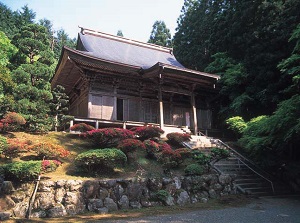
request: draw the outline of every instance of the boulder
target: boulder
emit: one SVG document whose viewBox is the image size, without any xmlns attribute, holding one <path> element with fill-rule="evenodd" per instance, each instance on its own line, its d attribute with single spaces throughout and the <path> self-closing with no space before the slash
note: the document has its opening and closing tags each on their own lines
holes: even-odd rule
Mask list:
<svg viewBox="0 0 300 223">
<path fill-rule="evenodd" d="M 103 208 L 104 206 L 102 199 L 90 199 L 88 200 L 87 209 L 90 211 L 96 211 L 100 208 Z"/>
<path fill-rule="evenodd" d="M 190 198 L 187 192 L 188 191 L 182 191 L 177 197 L 177 204 L 181 205 L 180 206 L 184 205 L 188 203 L 190 203 Z"/>
<path fill-rule="evenodd" d="M 47 209 L 52 207 L 55 206 L 56 203 L 54 199 L 54 194 L 50 192 L 37 192 L 36 195 L 35 200 L 33 206 L 34 209 Z"/>
<path fill-rule="evenodd" d="M 3 181 L 0 190 L 1 188 L 0 193 L 1 194 L 10 194 L 14 191 L 15 191 L 14 187 L 11 181 Z"/>
<path fill-rule="evenodd" d="M 137 183 L 133 183 L 133 184 L 128 185 L 127 190 L 128 197 L 130 201 L 136 201 L 140 200 L 141 197 L 143 192 L 143 187 L 142 185 Z"/>
<path fill-rule="evenodd" d="M 36 211 L 33 210 L 31 213 L 30 217 L 33 218 L 45 218 L 47 215 L 46 211 L 42 210 Z"/>
<path fill-rule="evenodd" d="M 101 188 L 99 190 L 99 198 L 103 200 L 108 197 L 109 197 L 109 193 L 107 189 Z"/>
<path fill-rule="evenodd" d="M 98 194 L 98 193 L 100 186 L 98 181 L 85 181 L 83 185 L 83 189 L 84 197 L 88 199 L 91 198 L 95 198 Z"/>
<path fill-rule="evenodd" d="M 47 215 L 48 217 L 53 218 L 58 217 L 62 217 L 67 215 L 67 212 L 65 208 L 62 204 L 58 204 L 53 207 L 49 209 L 48 208 Z"/>
<path fill-rule="evenodd" d="M 11 215 L 11 213 L 9 212 L 0 212 L 0 220 L 2 221 L 9 220 L 9 219 Z"/>
<path fill-rule="evenodd" d="M 68 180 L 65 185 L 66 189 L 70 191 L 71 192 L 80 191 L 82 187 L 83 181 L 81 180 Z"/>
<path fill-rule="evenodd" d="M 150 191 L 157 191 L 162 189 L 162 183 L 160 179 L 158 178 L 149 178 L 147 184 L 148 187 Z"/>
<path fill-rule="evenodd" d="M 24 202 L 24 201 L 20 203 L 17 203 L 13 209 L 13 212 L 16 217 L 24 218 L 26 214 L 28 207 L 28 202 Z"/>
<path fill-rule="evenodd" d="M 166 200 L 165 199 L 165 203 L 167 206 L 171 206 L 175 205 L 174 200 L 175 199 L 171 196 L 168 196 Z"/>
<path fill-rule="evenodd" d="M 122 195 L 122 196 L 118 202 L 119 208 L 122 209 L 128 209 L 129 207 L 129 200 L 127 196 L 126 195 Z"/>
<path fill-rule="evenodd" d="M 137 201 L 134 201 L 130 202 L 130 207 L 134 209 L 141 209 L 142 207 L 141 203 Z"/>
<path fill-rule="evenodd" d="M 217 194 L 215 190 L 214 189 L 210 189 L 208 193 L 209 193 L 209 197 L 215 199 L 213 198 L 217 198 Z"/>
<path fill-rule="evenodd" d="M 40 181 L 38 188 L 38 192 L 50 192 L 55 187 L 56 183 L 52 181 Z"/>
<path fill-rule="evenodd" d="M 25 192 L 21 191 L 17 191 L 13 193 L 10 195 L 10 198 L 16 203 L 22 202 L 26 197 L 26 196 Z"/>
<path fill-rule="evenodd" d="M 226 185 L 231 183 L 232 180 L 229 174 L 221 174 L 218 179 L 220 184 L 222 185 Z"/>
<path fill-rule="evenodd" d="M 54 194 L 54 198 L 57 203 L 61 203 L 63 200 L 65 196 L 66 192 L 66 191 L 64 187 L 60 187 L 56 189 Z"/>
<path fill-rule="evenodd" d="M 114 211 L 118 210 L 118 206 L 117 205 L 114 201 L 113 199 L 109 198 L 105 198 L 104 201 L 104 205 L 108 210 L 108 212 Z"/>
</svg>

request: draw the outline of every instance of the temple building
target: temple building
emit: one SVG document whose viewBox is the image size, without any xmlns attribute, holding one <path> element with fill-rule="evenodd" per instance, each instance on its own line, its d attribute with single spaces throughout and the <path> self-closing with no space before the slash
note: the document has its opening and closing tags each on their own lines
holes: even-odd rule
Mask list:
<svg viewBox="0 0 300 223">
<path fill-rule="evenodd" d="M 51 84 L 52 88 L 58 85 L 63 86 L 70 99 L 70 115 L 75 116 L 75 122 L 91 122 L 97 127 L 117 126 L 128 127 L 148 124 L 159 125 L 162 129 L 173 128 L 185 128 L 196 134 L 200 130 L 206 130 L 211 128 L 212 114 L 209 103 L 218 93 L 215 86 L 219 76 L 185 68 L 174 57 L 172 49 L 99 32 L 81 27 L 81 31 L 78 35 L 77 45 L 76 49 L 64 47 Z"/>
</svg>

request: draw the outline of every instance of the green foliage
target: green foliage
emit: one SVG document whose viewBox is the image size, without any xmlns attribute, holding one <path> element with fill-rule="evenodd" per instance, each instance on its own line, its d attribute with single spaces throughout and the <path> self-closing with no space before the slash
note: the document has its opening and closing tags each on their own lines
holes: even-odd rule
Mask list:
<svg viewBox="0 0 300 223">
<path fill-rule="evenodd" d="M 198 164 L 201 165 L 209 165 L 209 164 L 211 160 L 212 159 L 210 155 L 207 155 L 202 152 L 198 151 L 193 151 L 193 159 L 195 159 Z"/>
<path fill-rule="evenodd" d="M 83 168 L 89 171 L 98 171 L 102 169 L 112 169 L 118 166 L 123 165 L 126 163 L 127 159 L 126 155 L 121 151 L 119 149 L 113 148 L 109 148 L 111 149 L 105 148 L 107 149 L 100 149 L 90 150 L 86 152 L 79 154 L 75 159 L 75 165 L 79 167 L 79 168 Z"/>
<path fill-rule="evenodd" d="M 219 159 L 217 160 L 221 159 L 226 158 L 230 156 L 230 152 L 228 150 L 216 147 L 215 147 L 211 149 L 212 158 L 215 159 Z"/>
<path fill-rule="evenodd" d="M 181 147 L 182 146 L 182 142 L 190 141 L 191 137 L 191 135 L 190 134 L 182 133 L 172 132 L 174 133 L 168 133 L 166 136 L 168 140 L 168 144 L 169 143 L 177 147 Z"/>
<path fill-rule="evenodd" d="M 118 30 L 117 32 L 117 36 L 124 37 L 124 36 L 121 30 Z"/>
<path fill-rule="evenodd" d="M 189 165 L 184 169 L 185 175 L 202 175 L 204 173 L 204 169 L 201 165 L 197 164 L 191 164 Z"/>
<path fill-rule="evenodd" d="M 165 203 L 167 199 L 170 195 L 166 190 L 160 190 L 156 192 L 155 196 L 157 200 L 162 202 Z"/>
<path fill-rule="evenodd" d="M 153 25 L 150 37 L 148 41 L 148 43 L 152 43 L 158 45 L 168 47 L 172 47 L 172 42 L 170 30 L 166 27 L 166 25 L 164 21 L 155 21 L 154 25 Z"/>
<path fill-rule="evenodd" d="M 71 131 L 75 131 L 84 132 L 90 131 L 95 129 L 94 127 L 85 123 L 80 123 L 73 125 L 70 129 Z"/>
<path fill-rule="evenodd" d="M 5 137 L 1 135 L 0 136 L 0 155 L 7 149 L 8 145 L 6 137 Z"/>
<path fill-rule="evenodd" d="M 226 123 L 229 127 L 228 128 L 239 134 L 242 134 L 245 129 L 247 126 L 247 125 L 243 118 L 239 116 L 235 116 L 237 117 L 232 117 L 226 120 Z"/>
<path fill-rule="evenodd" d="M 30 143 L 26 141 L 22 141 L 16 138 L 11 138 L 13 139 L 7 139 L 8 146 L 4 148 L 4 149 L 2 153 L 5 157 L 10 159 L 15 158 L 20 156 L 20 154 L 26 152 L 29 144 L 27 143 Z"/>
<path fill-rule="evenodd" d="M 4 171 L 4 173 L 5 179 L 9 180 L 22 181 L 33 180 L 37 178 L 41 170 L 41 161 L 27 161 L 25 162 L 15 162 L 3 165 L 2 167 Z"/>
<path fill-rule="evenodd" d="M 158 127 L 154 126 L 144 126 L 140 127 L 136 127 L 129 129 L 142 141 L 149 139 L 155 138 L 156 137 L 160 137 L 160 135 L 164 133 L 164 131 Z"/>
<path fill-rule="evenodd" d="M 95 146 L 99 146 L 101 148 L 117 146 L 118 142 L 124 139 L 127 139 L 135 137 L 134 136 L 132 131 L 126 129 L 116 128 L 105 128 L 101 129 L 97 129 L 89 131 L 85 133 L 82 133 L 81 136 L 85 139 L 90 140 Z"/>
<path fill-rule="evenodd" d="M 17 52 L 17 48 L 12 44 L 11 43 L 10 39 L 8 39 L 6 35 L 1 30 L 0 33 L 0 66 L 5 66 L 9 64 L 9 59 Z"/>
</svg>

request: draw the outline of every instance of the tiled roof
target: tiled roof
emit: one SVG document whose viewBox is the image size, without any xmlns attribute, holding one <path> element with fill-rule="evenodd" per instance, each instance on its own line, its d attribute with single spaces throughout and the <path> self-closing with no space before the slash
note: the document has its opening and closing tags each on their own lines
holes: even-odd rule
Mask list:
<svg viewBox="0 0 300 223">
<path fill-rule="evenodd" d="M 172 53 L 172 49 L 155 45 L 132 40 L 125 38 L 111 35 L 90 30 L 81 28 L 83 30 L 79 33 L 78 40 L 77 49 L 83 53 L 97 58 L 105 60 L 129 65 L 138 66 L 144 69 L 147 69 L 158 63 L 161 63 L 181 68 L 185 68 L 176 59 Z"/>
</svg>

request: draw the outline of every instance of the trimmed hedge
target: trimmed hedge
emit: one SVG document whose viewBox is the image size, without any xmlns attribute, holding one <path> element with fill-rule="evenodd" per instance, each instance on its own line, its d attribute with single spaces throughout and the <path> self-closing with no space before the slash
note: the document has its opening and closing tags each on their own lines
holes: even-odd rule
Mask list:
<svg viewBox="0 0 300 223">
<path fill-rule="evenodd" d="M 201 166 L 197 164 L 191 164 L 187 166 L 184 170 L 185 174 L 188 175 L 202 175 L 204 172 L 204 168 Z"/>
<path fill-rule="evenodd" d="M 91 170 L 98 171 L 102 169 L 100 168 L 107 169 L 112 169 L 118 166 L 123 165 L 126 163 L 127 159 L 126 155 L 120 150 L 115 148 L 108 148 L 104 149 L 100 149 L 90 150 L 86 152 L 84 152 L 78 155 L 75 159 L 75 166 L 84 168 L 89 171 L 93 171 Z"/>
<path fill-rule="evenodd" d="M 7 149 L 8 145 L 6 137 L 0 135 L 0 155 Z"/>
<path fill-rule="evenodd" d="M 41 163 L 43 162 L 41 161 L 28 161 L 24 162 L 15 162 L 7 164 L 6 164 L 2 166 L 4 175 L 6 180 L 13 180 L 20 181 L 33 180 L 37 178 L 40 172 L 42 167 Z"/>
<path fill-rule="evenodd" d="M 161 137 L 159 136 L 165 132 L 160 128 L 155 126 L 143 126 L 141 127 L 135 127 L 130 129 L 136 136 L 137 134 L 138 139 L 142 141 L 149 139 L 151 139 L 157 137 Z"/>
<path fill-rule="evenodd" d="M 182 147 L 182 142 L 190 141 L 191 137 L 191 135 L 190 134 L 174 132 L 172 133 L 170 133 L 166 135 L 167 139 L 168 139 L 168 143 L 169 143 L 177 147 Z"/>
<path fill-rule="evenodd" d="M 69 129 L 72 131 L 76 131 L 83 132 L 90 131 L 95 129 L 94 127 L 85 123 L 79 123 L 74 125 Z"/>
<path fill-rule="evenodd" d="M 144 151 L 145 147 L 144 143 L 139 140 L 135 139 L 124 139 L 126 140 L 122 140 L 118 145 L 117 148 L 119 149 L 127 155 L 129 153 L 131 153 L 139 149 L 143 149 Z"/>
</svg>

